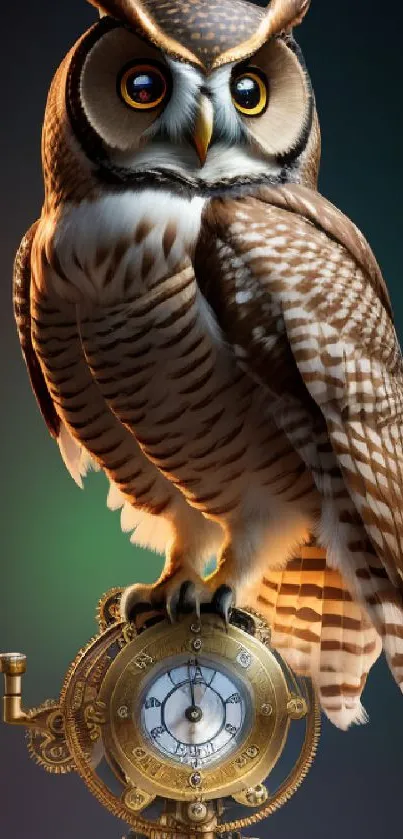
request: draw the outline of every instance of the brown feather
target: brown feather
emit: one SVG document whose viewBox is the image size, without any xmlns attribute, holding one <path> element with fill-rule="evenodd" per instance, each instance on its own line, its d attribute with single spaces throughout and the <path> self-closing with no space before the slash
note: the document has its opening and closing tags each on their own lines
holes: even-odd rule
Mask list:
<svg viewBox="0 0 403 839">
<path fill-rule="evenodd" d="M 31 384 L 33 390 L 43 417 L 52 436 L 57 440 L 60 430 L 60 420 L 57 414 L 35 351 L 32 343 L 31 328 L 30 295 L 31 273 L 31 255 L 32 245 L 39 222 L 35 222 L 28 231 L 24 237 L 17 252 L 14 265 L 13 290 L 14 312 L 22 351 L 26 364 Z"/>
<path fill-rule="evenodd" d="M 137 30 L 146 34 L 150 41 L 169 54 L 193 64 L 207 68 L 213 66 L 219 56 L 235 45 L 249 41 L 265 16 L 264 10 L 244 0 L 191 0 L 185 5 L 179 0 L 163 3 L 152 0 L 88 0 L 102 11 L 120 20 Z"/>
<path fill-rule="evenodd" d="M 311 677 L 319 692 L 322 708 L 335 725 L 345 729 L 352 723 L 365 721 L 365 715 L 360 700 L 369 671 L 379 656 L 382 646 L 380 637 L 369 621 L 363 609 L 354 601 L 341 575 L 327 564 L 325 552 L 313 543 L 300 549 L 295 557 L 287 563 L 285 568 L 277 571 L 268 569 L 263 579 L 251 592 L 247 602 L 251 605 L 257 603 L 257 608 L 269 621 L 271 628 L 271 642 L 298 675 Z"/>
<path fill-rule="evenodd" d="M 280 33 L 287 32 L 302 21 L 310 5 L 310 0 L 272 0 L 267 11 L 246 0 L 190 0 L 185 4 L 178 0 L 162 3 L 155 0 L 87 0 L 102 12 L 124 22 L 138 31 L 145 33 L 150 41 L 169 54 L 210 70 L 223 64 L 244 59 L 256 51 L 270 38 Z"/>
<path fill-rule="evenodd" d="M 221 199 L 212 202 L 205 215 L 204 246 L 212 242 L 207 260 L 208 276 L 199 270 L 199 279 L 226 335 L 236 350 L 241 367 L 273 395 L 272 415 L 309 467 L 324 501 L 320 529 L 322 544 L 328 547 L 355 596 L 364 605 L 383 640 L 389 663 L 399 684 L 402 680 L 401 661 L 403 627 L 403 604 L 401 580 L 403 571 L 403 363 L 391 317 L 389 297 L 379 267 L 366 241 L 354 225 L 319 195 L 300 186 L 291 185 L 275 188 L 262 188 L 254 195 L 235 201 Z"/>
</svg>

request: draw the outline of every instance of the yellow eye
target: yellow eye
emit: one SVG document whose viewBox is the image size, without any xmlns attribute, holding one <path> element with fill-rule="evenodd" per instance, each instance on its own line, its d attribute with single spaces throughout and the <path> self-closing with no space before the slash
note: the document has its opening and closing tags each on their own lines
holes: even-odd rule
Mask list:
<svg viewBox="0 0 403 839">
<path fill-rule="evenodd" d="M 143 63 L 137 62 L 124 69 L 118 81 L 118 89 L 121 97 L 127 105 L 136 110 L 151 110 L 158 107 L 165 99 L 169 92 L 168 77 L 157 64 L 151 63 Z"/>
<path fill-rule="evenodd" d="M 232 99 L 237 110 L 241 113 L 247 116 L 257 116 L 263 113 L 267 106 L 268 102 L 268 83 L 263 73 L 254 68 L 246 71 L 233 78 L 231 85 L 231 91 Z"/>
</svg>

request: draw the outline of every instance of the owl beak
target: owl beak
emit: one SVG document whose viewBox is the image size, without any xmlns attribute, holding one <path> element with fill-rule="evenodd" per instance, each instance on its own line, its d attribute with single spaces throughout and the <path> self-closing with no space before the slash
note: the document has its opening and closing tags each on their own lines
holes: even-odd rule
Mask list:
<svg viewBox="0 0 403 839">
<path fill-rule="evenodd" d="M 213 128 L 214 114 L 212 102 L 203 94 L 200 99 L 193 132 L 193 141 L 202 167 L 205 163 L 213 132 Z"/>
</svg>

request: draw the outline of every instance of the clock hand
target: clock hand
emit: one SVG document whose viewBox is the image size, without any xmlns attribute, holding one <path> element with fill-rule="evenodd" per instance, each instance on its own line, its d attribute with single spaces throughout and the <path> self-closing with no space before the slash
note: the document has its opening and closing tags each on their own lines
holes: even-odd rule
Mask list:
<svg viewBox="0 0 403 839">
<path fill-rule="evenodd" d="M 189 660 L 187 665 L 188 673 L 188 679 L 190 688 L 191 696 L 191 706 L 186 709 L 185 713 L 185 717 L 191 722 L 195 723 L 201 720 L 203 715 L 200 707 L 196 705 L 195 698 L 195 676 L 192 680 L 191 673 L 191 663 Z"/>
<path fill-rule="evenodd" d="M 191 695 L 191 702 L 193 707 L 195 707 L 195 703 L 194 684 L 194 679 L 192 679 L 191 674 L 191 668 L 190 670 L 191 664 L 189 660 L 187 665 L 188 673 L 188 677 Z"/>
</svg>

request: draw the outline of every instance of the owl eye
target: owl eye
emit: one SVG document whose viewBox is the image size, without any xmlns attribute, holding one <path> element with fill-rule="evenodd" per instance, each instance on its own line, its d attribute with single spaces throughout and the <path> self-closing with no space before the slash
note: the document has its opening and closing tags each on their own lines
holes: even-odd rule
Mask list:
<svg viewBox="0 0 403 839">
<path fill-rule="evenodd" d="M 121 97 L 127 105 L 136 110 L 151 110 L 158 107 L 168 96 L 170 91 L 169 88 L 168 77 L 163 68 L 154 63 L 144 63 L 136 62 L 125 68 L 120 75 L 118 82 L 118 90 Z"/>
<path fill-rule="evenodd" d="M 248 116 L 257 116 L 263 113 L 267 106 L 268 102 L 268 82 L 264 74 L 255 68 L 245 70 L 240 74 L 234 77 L 231 83 L 231 93 L 233 102 L 237 110 L 241 113 Z"/>
</svg>

